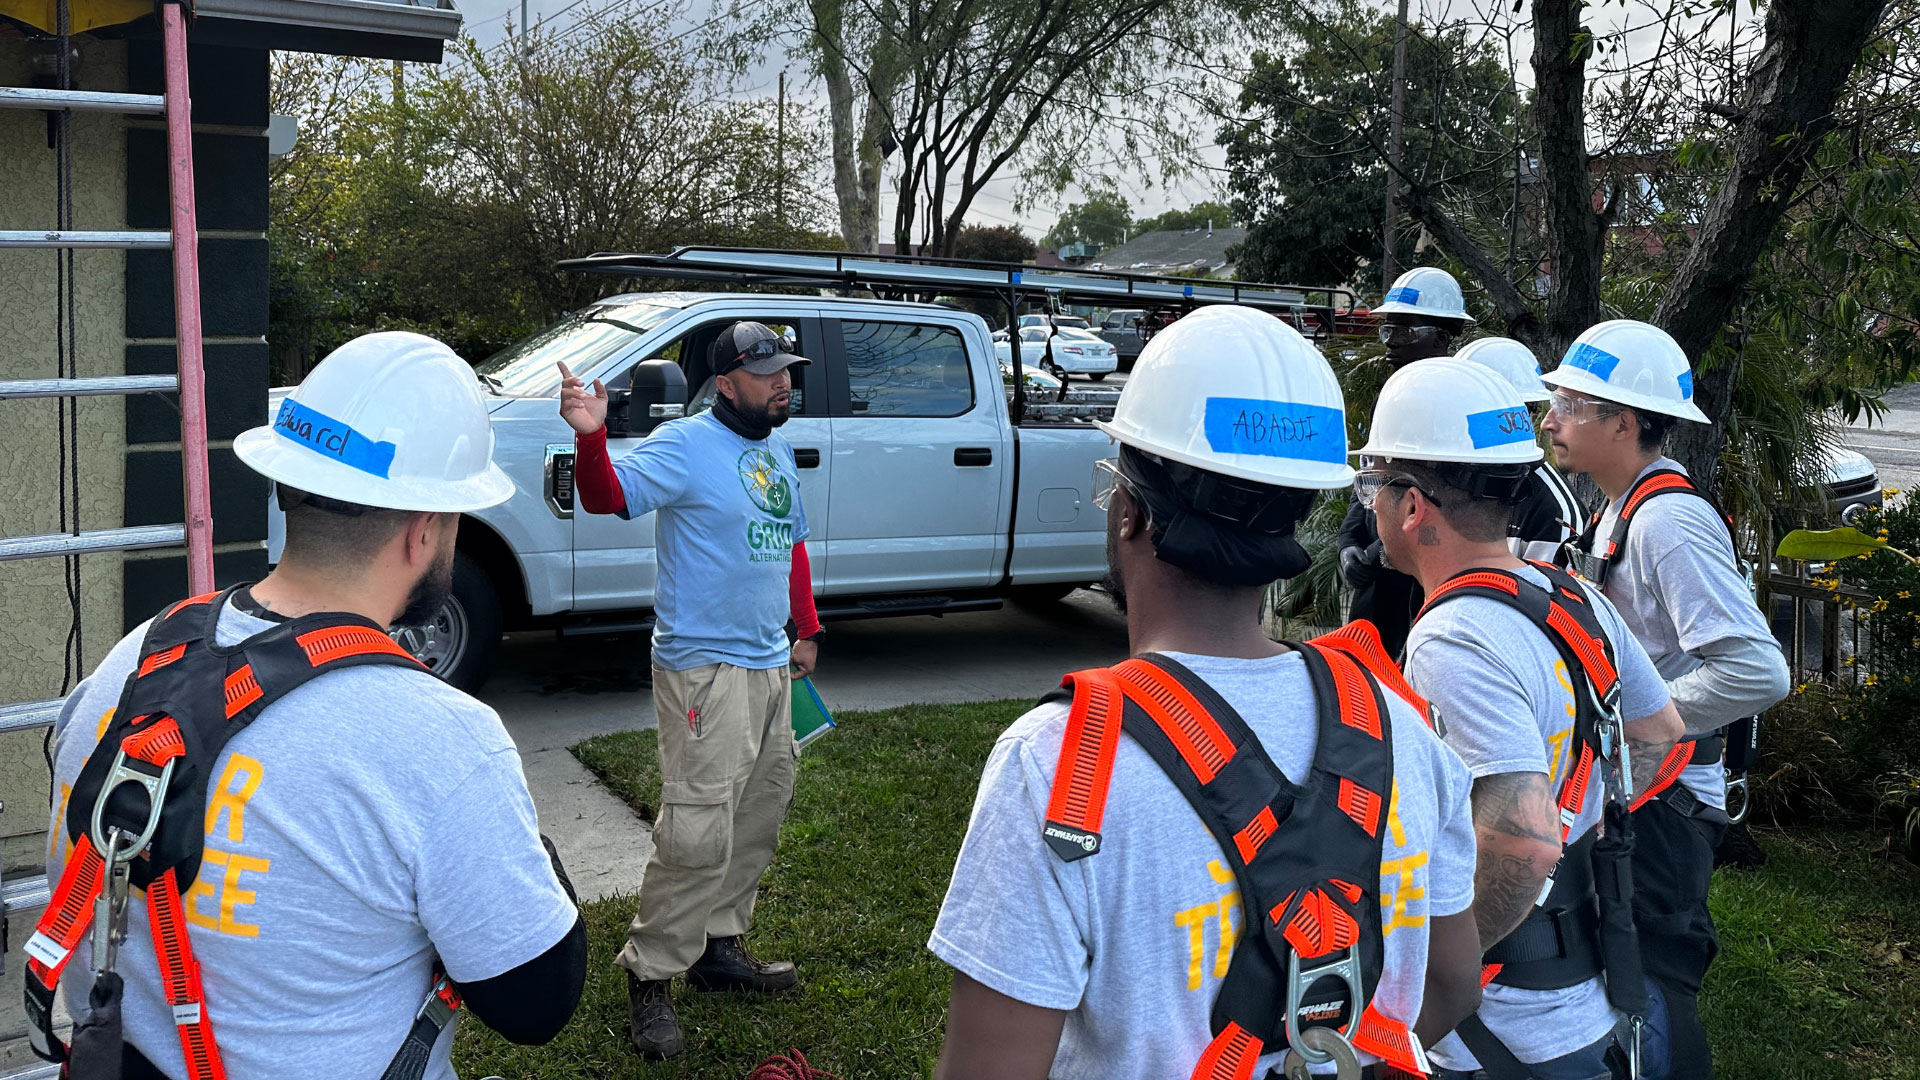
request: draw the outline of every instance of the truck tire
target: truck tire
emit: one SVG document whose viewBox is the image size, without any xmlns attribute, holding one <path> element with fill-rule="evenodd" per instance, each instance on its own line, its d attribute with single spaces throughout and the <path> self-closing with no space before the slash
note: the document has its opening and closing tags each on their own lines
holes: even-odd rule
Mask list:
<svg viewBox="0 0 1920 1080">
<path fill-rule="evenodd" d="M 1063 582 L 1016 586 L 1011 591 L 1011 598 L 1017 603 L 1028 606 L 1042 606 L 1054 604 L 1063 600 L 1082 585 L 1075 583 Z"/>
<path fill-rule="evenodd" d="M 1094 373 L 1089 376 L 1092 381 L 1097 382 L 1104 382 L 1106 379 L 1109 373 L 1101 372 L 1103 373 Z"/>
<path fill-rule="evenodd" d="M 444 681 L 463 691 L 473 694 L 485 682 L 502 637 L 502 612 L 497 590 L 477 561 L 463 550 L 455 553 L 450 596 L 430 625 L 417 628 L 395 628 L 392 637 Z"/>
</svg>

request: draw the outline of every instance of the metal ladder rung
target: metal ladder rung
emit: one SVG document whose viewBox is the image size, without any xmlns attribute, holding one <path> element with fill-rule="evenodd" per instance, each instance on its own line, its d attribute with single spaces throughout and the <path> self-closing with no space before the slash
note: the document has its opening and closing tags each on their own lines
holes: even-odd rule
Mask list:
<svg viewBox="0 0 1920 1080">
<path fill-rule="evenodd" d="M 102 377 L 67 379 L 0 380 L 0 400 L 12 398 L 36 398 L 173 392 L 178 390 L 178 375 L 123 375 Z"/>
<path fill-rule="evenodd" d="M 166 99 L 161 95 L 96 92 L 18 87 L 0 87 L 0 108 L 93 111 L 131 114 L 164 115 Z"/>
<path fill-rule="evenodd" d="M 44 908 L 50 900 L 50 887 L 46 874 L 42 874 L 8 881 L 0 887 L 0 909 L 6 916 L 18 912 Z"/>
<path fill-rule="evenodd" d="M 30 730 L 50 726 L 56 721 L 65 698 L 24 702 L 0 706 L 0 735 L 18 731 Z"/>
<path fill-rule="evenodd" d="M 59 557 L 106 552 L 139 550 L 181 545 L 185 539 L 185 526 L 180 524 L 99 530 L 76 535 L 60 534 L 0 539 L 0 561 L 45 557 Z"/>
<path fill-rule="evenodd" d="M 171 246 L 171 233 L 164 231 L 82 231 L 40 230 L 0 230 L 0 248 L 98 248 L 121 249 L 165 249 Z"/>
</svg>

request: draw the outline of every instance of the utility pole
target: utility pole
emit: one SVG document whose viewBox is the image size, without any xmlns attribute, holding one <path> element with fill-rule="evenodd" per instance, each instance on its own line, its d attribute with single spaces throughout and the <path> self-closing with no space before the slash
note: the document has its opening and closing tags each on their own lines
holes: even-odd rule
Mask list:
<svg viewBox="0 0 1920 1080">
<path fill-rule="evenodd" d="M 520 18 L 519 31 L 522 42 L 522 56 L 530 55 L 531 46 L 525 42 L 528 28 L 528 0 L 520 0 Z"/>
<path fill-rule="evenodd" d="M 1397 210 L 1395 192 L 1400 178 L 1396 170 L 1402 161 L 1406 80 L 1405 70 L 1408 0 L 1399 0 L 1392 73 L 1391 108 L 1385 206 L 1382 231 L 1383 239 L 1383 293 L 1390 288 L 1397 274 Z"/>
<path fill-rule="evenodd" d="M 786 71 L 782 70 L 778 79 L 776 154 L 776 216 L 784 225 L 784 199 L 785 183 L 784 160 L 784 118 Z"/>
</svg>

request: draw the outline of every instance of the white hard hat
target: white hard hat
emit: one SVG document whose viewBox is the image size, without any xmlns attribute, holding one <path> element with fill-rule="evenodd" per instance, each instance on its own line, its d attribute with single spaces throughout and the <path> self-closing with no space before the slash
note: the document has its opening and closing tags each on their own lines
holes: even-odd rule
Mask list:
<svg viewBox="0 0 1920 1080">
<path fill-rule="evenodd" d="M 1642 321 L 1621 319 L 1599 323 L 1583 332 L 1569 348 L 1557 369 L 1542 376 L 1545 383 L 1634 408 L 1702 423 L 1712 422 L 1693 402 L 1693 374 L 1685 353 L 1667 332 Z"/>
<path fill-rule="evenodd" d="M 1453 358 L 1435 358 L 1411 363 L 1389 377 L 1378 397 L 1367 445 L 1355 454 L 1394 459 L 1481 464 L 1535 463 L 1543 458 L 1525 401 L 1511 384 L 1486 366 Z"/>
<path fill-rule="evenodd" d="M 1391 314 L 1396 313 L 1458 319 L 1470 324 L 1475 321 L 1465 311 L 1463 293 L 1458 283 L 1450 273 L 1435 267 L 1416 267 L 1400 275 L 1386 294 L 1383 303 L 1371 310 L 1376 314 Z"/>
<path fill-rule="evenodd" d="M 1166 459 L 1227 476 L 1276 486 L 1328 490 L 1349 486 L 1354 473 L 1347 463 L 1346 417 L 1340 385 L 1326 359 L 1294 329 L 1269 314 L 1239 305 L 1206 306 L 1159 331 L 1142 351 L 1124 387 L 1112 419 L 1097 426 L 1121 442 Z"/>
<path fill-rule="evenodd" d="M 283 402 L 273 424 L 244 432 L 234 443 L 235 453 L 251 468 L 272 480 L 314 495 L 379 508 L 450 513 L 475 511 L 506 502 L 516 489 L 505 473 L 492 460 L 494 438 L 486 405 L 473 369 L 444 344 L 420 334 L 388 331 L 356 337 L 329 354 Z"/>
<path fill-rule="evenodd" d="M 1457 350 L 1453 359 L 1475 362 L 1491 369 L 1504 378 L 1520 392 L 1523 399 L 1529 402 L 1546 402 L 1552 397 L 1542 382 L 1542 374 L 1537 359 L 1525 345 L 1513 339 L 1502 337 L 1490 337 L 1478 339 Z"/>
</svg>

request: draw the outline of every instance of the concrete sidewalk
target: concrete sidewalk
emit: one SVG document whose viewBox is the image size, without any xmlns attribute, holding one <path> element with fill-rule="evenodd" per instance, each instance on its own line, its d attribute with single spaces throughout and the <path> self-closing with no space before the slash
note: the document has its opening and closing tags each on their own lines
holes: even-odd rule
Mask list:
<svg viewBox="0 0 1920 1080">
<path fill-rule="evenodd" d="M 543 830 L 552 838 L 583 901 L 636 893 L 651 846 L 650 829 L 583 767 L 568 748 L 595 735 L 655 727 L 646 638 L 642 635 L 569 638 L 529 633 L 508 638 L 482 698 L 499 711 L 518 746 Z M 829 626 L 815 683 L 834 712 L 873 710 L 907 704 L 1039 698 L 1070 671 L 1114 662 L 1128 655 L 1125 621 L 1102 595 L 1082 591 L 1062 603 L 947 616 L 836 622 Z"/>
</svg>

